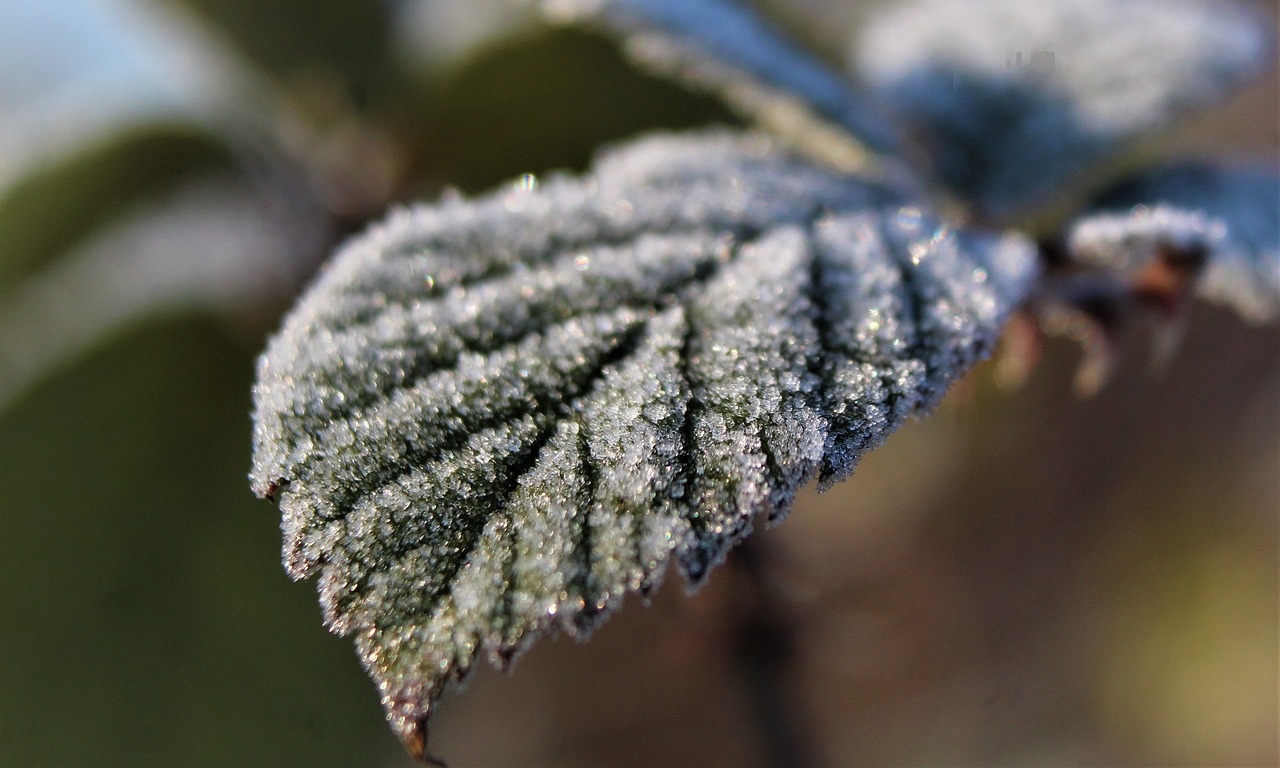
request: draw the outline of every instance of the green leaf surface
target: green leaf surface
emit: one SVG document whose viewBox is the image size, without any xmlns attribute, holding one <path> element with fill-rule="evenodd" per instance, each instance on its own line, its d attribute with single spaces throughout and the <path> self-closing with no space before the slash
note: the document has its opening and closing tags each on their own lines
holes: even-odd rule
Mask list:
<svg viewBox="0 0 1280 768">
<path fill-rule="evenodd" d="M 413 754 L 424 755 L 426 721 L 446 683 L 467 674 L 479 654 L 505 664 L 547 629 L 583 636 L 619 605 L 625 593 L 656 589 L 670 560 L 696 585 L 752 527 L 757 516 L 785 517 L 797 490 L 817 477 L 826 485 L 848 476 L 860 457 L 908 417 L 934 405 L 952 382 L 992 348 L 1005 318 L 1027 291 L 1038 270 L 1027 241 L 952 231 L 896 190 L 806 164 L 759 134 L 650 138 L 605 155 L 586 178 L 554 177 L 539 185 L 528 179 L 470 203 L 459 199 L 400 212 L 344 249 L 300 302 L 258 363 L 253 488 L 282 505 L 286 566 L 294 577 L 317 576 L 327 624 L 351 635 L 379 689 L 391 724 Z"/>
</svg>

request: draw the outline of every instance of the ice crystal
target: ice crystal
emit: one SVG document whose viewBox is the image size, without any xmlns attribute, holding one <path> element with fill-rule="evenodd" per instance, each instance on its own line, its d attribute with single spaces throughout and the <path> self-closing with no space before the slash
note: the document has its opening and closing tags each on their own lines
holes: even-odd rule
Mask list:
<svg viewBox="0 0 1280 768">
<path fill-rule="evenodd" d="M 1154 243 L 1175 243 L 1203 253 L 1206 266 L 1197 291 L 1202 298 L 1232 307 L 1244 317 L 1259 323 L 1280 316 L 1280 175 L 1263 168 L 1230 169 L 1197 164 L 1186 164 L 1156 171 L 1120 185 L 1105 195 L 1095 209 L 1072 227 L 1073 249 L 1120 268 L 1128 268 L 1127 262 L 1146 260 Z"/>
<path fill-rule="evenodd" d="M 1140 205 L 1125 213 L 1100 213 L 1085 217 L 1073 224 L 1068 233 L 1067 249 L 1076 265 L 1105 269 L 1109 272 L 1130 271 L 1165 253 L 1186 254 L 1199 261 L 1207 254 L 1223 246 L 1227 233 L 1225 224 L 1200 212 L 1163 205 L 1152 208 Z"/>
<path fill-rule="evenodd" d="M 259 495 L 277 495 L 284 517 L 286 567 L 295 578 L 317 575 L 327 623 L 336 631 L 354 634 L 361 658 L 378 685 L 392 726 L 414 753 L 423 754 L 426 720 L 448 680 L 464 677 L 481 654 L 503 664 L 548 628 L 583 636 L 632 592 L 649 593 L 661 580 L 669 559 L 696 585 L 759 517 L 782 518 L 799 488 L 814 478 L 835 482 L 904 419 L 933 405 L 952 381 L 991 349 L 1006 316 L 1028 291 L 1038 267 L 1023 238 L 954 231 L 895 189 L 805 164 L 762 135 L 717 134 L 650 138 L 603 156 L 586 178 L 527 179 L 486 197 L 401 210 L 345 248 L 300 302 L 260 360 L 256 400 L 253 484 Z"/>
<path fill-rule="evenodd" d="M 927 142 L 943 181 L 989 216 L 1001 219 L 1062 197 L 1064 184 L 1086 184 L 1102 162 L 1137 138 L 1166 127 L 1184 112 L 1221 98 L 1230 87 L 1270 64 L 1271 39 L 1257 13 L 1237 3 L 1208 0 L 916 0 L 890 6 L 867 24 L 855 46 L 855 66 L 908 125 Z"/>
</svg>

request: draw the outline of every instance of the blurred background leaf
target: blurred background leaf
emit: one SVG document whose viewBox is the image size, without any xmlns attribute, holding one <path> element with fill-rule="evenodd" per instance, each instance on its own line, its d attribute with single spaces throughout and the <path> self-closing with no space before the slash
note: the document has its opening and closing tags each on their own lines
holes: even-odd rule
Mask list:
<svg viewBox="0 0 1280 768">
<path fill-rule="evenodd" d="M 737 120 L 717 100 L 636 70 L 622 56 L 613 42 L 577 29 L 536 27 L 481 46 L 441 73 L 434 99 L 425 102 L 420 120 L 430 139 L 421 143 L 420 170 L 469 192 L 478 192 L 512 177 L 519 170 L 584 169 L 600 144 L 628 138 L 646 130 L 685 128 L 712 123 L 735 124 Z"/>
<path fill-rule="evenodd" d="M 0 632 L 0 718 L 0 751 L 5 765 L 357 765 L 376 755 L 383 726 L 375 698 L 343 642 L 317 631 L 318 610 L 279 574 L 276 522 L 242 491 L 254 342 L 230 338 L 207 320 L 179 315 L 138 329 L 95 351 L 27 397 L 0 422 L 0 480 L 5 487 L 0 558 L 5 563 L 4 600 L 12 617 Z"/>
<path fill-rule="evenodd" d="M 99 140 L 52 160 L 48 165 L 34 170 L 0 192 L 0 284 L 12 286 L 132 207 L 163 198 L 194 177 L 231 168 L 233 161 L 226 145 L 206 131 L 189 124 L 149 123 L 104 136 Z"/>
<path fill-rule="evenodd" d="M 391 3 L 380 0 L 275 0 L 266 3 L 253 0 L 163 0 L 188 9 L 211 27 L 210 31 L 289 90 L 358 107 L 383 104 L 393 92 L 402 74 L 393 61 Z"/>
</svg>

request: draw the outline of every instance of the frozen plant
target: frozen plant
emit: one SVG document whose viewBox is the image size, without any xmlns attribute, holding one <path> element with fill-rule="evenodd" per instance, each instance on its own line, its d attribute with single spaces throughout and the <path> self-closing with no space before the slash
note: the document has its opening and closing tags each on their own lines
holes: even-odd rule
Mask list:
<svg viewBox="0 0 1280 768">
<path fill-rule="evenodd" d="M 440 693 L 484 656 L 503 667 L 548 630 L 583 638 L 631 593 L 650 594 L 671 564 L 693 585 L 700 583 L 761 516 L 778 522 L 807 482 L 826 487 L 850 475 L 861 456 L 910 416 L 929 411 L 955 380 L 991 351 L 1012 316 L 1036 336 L 1064 325 L 1088 330 L 1081 386 L 1096 387 L 1105 379 L 1116 332 L 1144 317 L 1173 328 L 1193 292 L 1265 321 L 1280 307 L 1280 190 L 1274 170 L 1135 166 L 1141 139 L 1262 70 L 1272 51 L 1265 24 L 1249 7 L 1207 0 L 917 0 L 887 7 L 868 20 L 854 46 L 854 75 L 840 76 L 785 40 L 756 13 L 730 0 L 547 0 L 545 11 L 614 31 L 639 61 L 713 91 L 759 123 L 759 130 L 647 137 L 603 154 L 586 177 L 524 178 L 487 196 L 399 210 L 342 249 L 294 309 L 259 361 L 252 487 L 282 509 L 285 565 L 293 578 L 317 577 L 327 626 L 354 639 L 395 731 L 413 755 L 426 758 L 426 725 Z"/>
</svg>

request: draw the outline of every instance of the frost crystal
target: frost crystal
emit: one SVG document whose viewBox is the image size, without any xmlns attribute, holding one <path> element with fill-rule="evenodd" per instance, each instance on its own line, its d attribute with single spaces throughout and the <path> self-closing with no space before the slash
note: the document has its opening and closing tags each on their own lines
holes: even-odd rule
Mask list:
<svg viewBox="0 0 1280 768">
<path fill-rule="evenodd" d="M 1225 223 L 1199 212 L 1162 205 L 1154 208 L 1139 206 L 1130 212 L 1088 216 L 1075 223 L 1068 233 L 1068 251 L 1076 262 L 1082 265 L 1124 271 L 1146 263 L 1166 251 L 1188 254 L 1204 255 L 1222 247 L 1227 235 Z"/>
<path fill-rule="evenodd" d="M 1280 176 L 1267 169 L 1231 169 L 1191 164 L 1160 170 L 1121 185 L 1104 196 L 1095 211 L 1072 226 L 1072 248 L 1103 264 L 1125 268 L 1127 261 L 1141 261 L 1149 257 L 1152 246 L 1163 242 L 1205 253 L 1205 270 L 1197 291 L 1204 299 L 1230 306 L 1247 319 L 1260 323 L 1280 316 Z"/>
<path fill-rule="evenodd" d="M 955 232 L 890 188 L 803 164 L 760 135 L 650 138 L 602 157 L 589 177 L 523 182 L 483 198 L 402 210 L 345 248 L 295 309 L 260 360 L 256 390 L 254 489 L 281 502 L 287 570 L 296 578 L 317 575 L 327 624 L 352 634 L 397 732 L 416 755 L 425 749 L 425 722 L 448 680 L 465 676 L 480 653 L 506 663 L 545 629 L 583 636 L 634 590 L 645 594 L 659 584 L 669 558 L 696 585 L 761 514 L 782 518 L 799 488 L 816 476 L 827 484 L 848 475 L 859 458 L 908 416 L 935 404 L 949 383 L 991 349 L 1003 321 L 1036 276 L 1036 262 L 1025 239 Z"/>
<path fill-rule="evenodd" d="M 1113 152 L 1142 135 L 1167 127 L 1180 114 L 1220 98 L 1227 89 L 1270 64 L 1271 33 L 1260 15 L 1238 4 L 1207 0 L 916 0 L 880 12 L 864 30 L 855 49 L 857 70 L 927 143 L 940 175 L 948 185 L 990 217 L 1004 218 L 1061 197 L 1063 184 L 1081 184 Z"/>
</svg>

